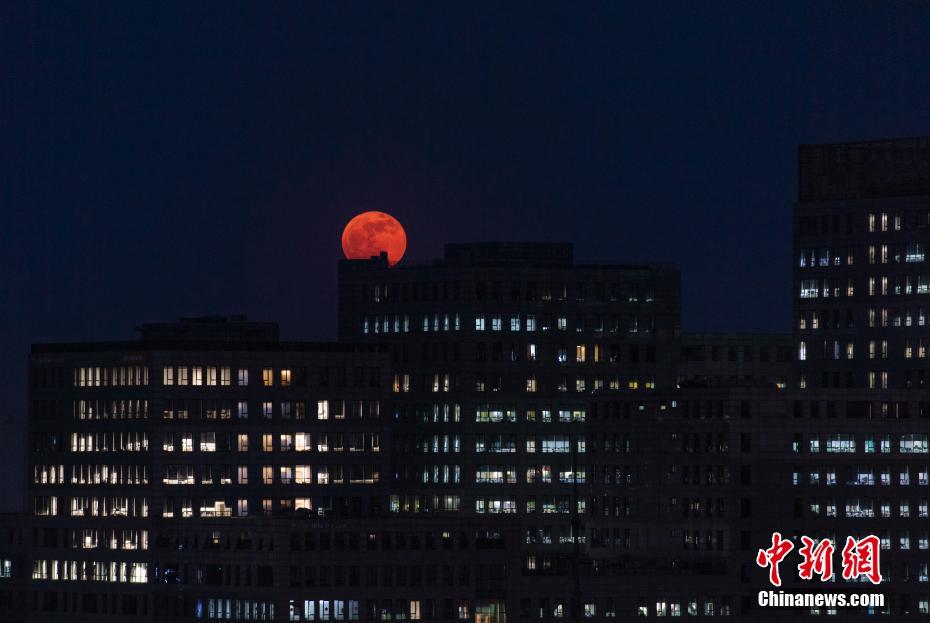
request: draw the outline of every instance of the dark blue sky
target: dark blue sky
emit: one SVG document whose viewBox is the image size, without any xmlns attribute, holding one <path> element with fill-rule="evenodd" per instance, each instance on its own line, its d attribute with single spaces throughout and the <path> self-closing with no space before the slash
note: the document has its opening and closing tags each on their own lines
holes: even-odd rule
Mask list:
<svg viewBox="0 0 930 623">
<path fill-rule="evenodd" d="M 476 4 L 472 3 L 189 3 L 165 8 L 159 3 L 2 3 L 0 20 L 0 395 L 7 410 L 24 409 L 25 356 L 32 341 L 130 337 L 135 323 L 195 314 L 242 312 L 258 319 L 278 319 L 287 338 L 333 338 L 335 331 L 335 268 L 342 225 L 359 210 L 378 209 L 393 213 L 409 231 L 408 258 L 440 255 L 442 242 L 499 239 L 574 241 L 579 258 L 598 261 L 673 261 L 682 267 L 686 330 L 787 330 L 790 325 L 790 211 L 795 189 L 796 144 L 930 133 L 930 5 L 924 2 L 652 2 Z"/>
</svg>

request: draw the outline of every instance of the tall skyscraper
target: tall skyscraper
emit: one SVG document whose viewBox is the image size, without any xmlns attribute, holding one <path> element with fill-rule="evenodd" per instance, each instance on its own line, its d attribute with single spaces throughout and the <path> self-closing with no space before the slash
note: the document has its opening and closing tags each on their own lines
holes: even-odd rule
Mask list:
<svg viewBox="0 0 930 623">
<path fill-rule="evenodd" d="M 798 384 L 802 387 L 911 388 L 927 386 L 926 360 L 930 339 L 930 272 L 928 250 L 930 243 L 930 136 L 835 144 L 800 146 L 798 154 L 798 199 L 794 211 L 794 301 L 798 354 Z"/>
</svg>

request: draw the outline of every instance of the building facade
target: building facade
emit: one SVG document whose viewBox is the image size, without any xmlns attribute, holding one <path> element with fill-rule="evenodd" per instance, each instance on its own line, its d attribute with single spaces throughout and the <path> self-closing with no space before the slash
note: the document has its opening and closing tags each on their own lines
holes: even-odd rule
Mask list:
<svg viewBox="0 0 930 623">
<path fill-rule="evenodd" d="M 339 262 L 338 343 L 282 342 L 276 325 L 218 316 L 142 326 L 133 341 L 34 345 L 29 360 L 26 515 L 0 517 L 0 621 L 442 621 L 500 623 L 508 621 L 773 620 L 842 616 L 844 620 L 917 620 L 930 618 L 930 393 L 925 385 L 924 243 L 930 211 L 929 138 L 801 147 L 798 203 L 795 207 L 795 333 L 791 335 L 680 334 L 679 272 L 670 266 L 576 264 L 570 244 L 498 243 L 448 245 L 438 261 L 388 267 L 386 257 Z M 807 537 L 836 543 L 836 572 L 845 538 L 878 537 L 881 582 L 798 580 L 796 555 Z M 778 531 L 794 549 L 782 566 L 785 591 L 882 594 L 883 603 L 857 609 L 759 607 L 758 592 L 772 588 L 756 559 Z"/>
<path fill-rule="evenodd" d="M 247 620 L 272 620 L 283 611 L 274 589 L 289 582 L 269 560 L 287 545 L 285 538 L 267 529 L 268 519 L 371 518 L 383 514 L 386 497 L 382 474 L 386 472 L 388 433 L 382 414 L 383 386 L 388 376 L 386 356 L 378 346 L 279 342 L 275 326 L 212 318 L 141 327 L 142 339 L 134 342 L 35 345 L 30 360 L 30 412 L 27 453 L 30 478 L 26 492 L 31 516 L 30 566 L 31 598 L 29 620 L 94 620 L 123 616 L 160 620 L 182 615 L 210 619 L 209 587 L 251 587 L 249 598 L 221 614 Z"/>
<path fill-rule="evenodd" d="M 679 273 L 667 267 L 575 266 L 569 245 L 521 244 L 448 245 L 444 259 L 431 265 L 388 268 L 385 259 L 340 262 L 339 301 L 339 339 L 388 345 L 392 356 L 391 400 L 394 426 L 392 511 L 403 513 L 446 512 L 468 515 L 542 513 L 568 516 L 574 476 L 569 459 L 584 448 L 583 430 L 589 396 L 598 392 L 672 387 L 676 381 L 672 365 L 679 353 Z M 556 465 L 540 464 L 538 455 L 564 455 Z M 568 517 L 557 530 L 570 530 Z M 528 461 L 513 462 L 528 453 Z"/>
<path fill-rule="evenodd" d="M 400 515 L 447 514 L 468 517 L 507 516 L 524 530 L 525 571 L 542 574 L 565 574 L 584 539 L 578 518 L 601 512 L 621 517 L 629 500 L 613 489 L 614 479 L 602 482 L 602 495 L 579 495 L 579 487 L 592 484 L 588 422 L 591 397 L 607 393 L 651 391 L 676 385 L 675 366 L 680 350 L 678 271 L 668 267 L 575 264 L 570 245 L 492 243 L 447 246 L 443 259 L 429 264 L 388 267 L 385 257 L 339 262 L 339 339 L 388 345 L 392 354 L 391 405 L 393 424 L 390 512 Z M 566 612 L 574 595 L 565 594 L 552 610 Z"/>
<path fill-rule="evenodd" d="M 925 388 L 927 347 L 929 338 L 927 297 L 930 292 L 927 247 L 930 242 L 930 136 L 840 144 L 800 146 L 798 156 L 799 179 L 798 200 L 794 209 L 794 301 L 798 356 L 798 384 L 803 387 L 892 389 Z"/>
<path fill-rule="evenodd" d="M 2 513 L 0 517 L 0 623 L 24 623 L 29 620 L 28 593 L 31 588 L 29 571 L 30 567 L 28 550 L 30 533 L 31 516 L 23 513 Z"/>
<path fill-rule="evenodd" d="M 787 388 L 795 368 L 796 348 L 792 334 L 734 334 L 703 333 L 699 334 L 683 334 L 681 342 L 681 356 L 678 367 L 678 387 L 776 387 L 782 389 Z"/>
</svg>

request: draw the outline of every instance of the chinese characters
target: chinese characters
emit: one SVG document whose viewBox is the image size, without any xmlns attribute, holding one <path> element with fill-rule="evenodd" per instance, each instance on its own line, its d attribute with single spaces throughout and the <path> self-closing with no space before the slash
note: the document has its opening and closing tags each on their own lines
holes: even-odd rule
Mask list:
<svg viewBox="0 0 930 623">
<path fill-rule="evenodd" d="M 862 577 L 877 585 L 882 581 L 879 559 L 880 553 L 880 542 L 877 536 L 870 535 L 858 540 L 851 536 L 847 537 L 846 542 L 841 553 L 842 575 L 843 580 L 857 580 Z M 834 578 L 833 557 L 836 548 L 830 539 L 815 540 L 807 536 L 800 536 L 802 546 L 797 550 L 803 561 L 797 565 L 799 577 L 803 580 L 812 580 L 816 574 L 822 583 Z M 780 564 L 795 546 L 790 540 L 784 539 L 779 532 L 773 532 L 770 548 L 757 550 L 756 563 L 760 568 L 769 568 L 769 582 L 775 587 L 781 586 Z"/>
</svg>

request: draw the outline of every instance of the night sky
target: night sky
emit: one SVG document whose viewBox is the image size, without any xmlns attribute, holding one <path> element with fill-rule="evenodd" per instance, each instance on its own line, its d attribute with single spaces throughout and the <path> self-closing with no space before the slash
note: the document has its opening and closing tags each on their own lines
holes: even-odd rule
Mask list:
<svg viewBox="0 0 930 623">
<path fill-rule="evenodd" d="M 930 133 L 930 4 L 923 2 L 651 2 L 542 3 L 235 3 L 34 3 L 0 8 L 0 388 L 4 418 L 25 413 L 26 358 L 30 342 L 130 338 L 137 323 L 213 313 L 244 313 L 259 320 L 279 320 L 285 338 L 333 339 L 335 332 L 335 271 L 342 227 L 357 211 L 388 211 L 403 223 L 409 235 L 408 259 L 434 258 L 446 241 L 537 240 L 574 242 L 578 259 L 603 262 L 674 261 L 682 270 L 685 330 L 790 330 L 790 211 L 795 192 L 796 144 Z"/>
</svg>

